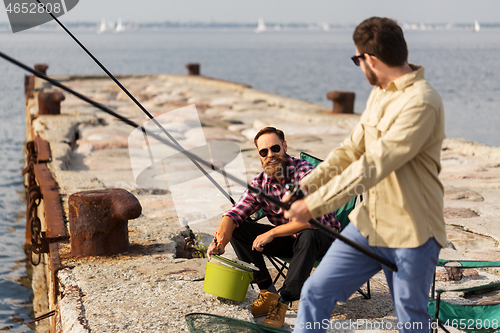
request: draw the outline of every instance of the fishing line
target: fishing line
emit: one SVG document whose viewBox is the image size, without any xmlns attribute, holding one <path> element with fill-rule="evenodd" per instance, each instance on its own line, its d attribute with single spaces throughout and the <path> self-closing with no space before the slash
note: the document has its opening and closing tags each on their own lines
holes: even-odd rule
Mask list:
<svg viewBox="0 0 500 333">
<path fill-rule="evenodd" d="M 155 133 L 146 133 L 150 136 L 178 151 L 182 153 L 192 160 L 194 160 L 207 167 L 232 180 L 236 183 L 247 188 L 251 192 L 255 194 L 259 197 L 285 210 L 289 210 L 291 205 L 283 202 L 278 198 L 264 192 L 259 188 L 253 187 L 242 180 L 226 172 L 222 169 L 177 145 L 169 141 L 163 137 Z M 0 56 L 10 62 L 22 68 L 36 76 L 47 81 L 57 87 L 68 92 L 118 119 L 135 128 L 141 128 L 143 132 L 147 131 L 143 127 L 128 119 L 120 115 L 102 104 L 98 103 L 51 78 L 6 55 L 0 51 Z M 340 240 L 395 272 L 397 272 L 397 266 L 385 259 L 381 257 L 369 249 L 343 236 L 332 229 L 322 224 L 314 218 L 309 220 L 309 224 L 326 233 L 332 237 Z"/>
<path fill-rule="evenodd" d="M 121 89 L 155 124 L 157 126 L 164 132 L 171 141 L 179 147 L 183 149 L 181 145 L 173 138 L 145 107 L 139 102 L 99 60 L 74 36 L 71 32 L 51 11 L 47 11 L 44 4 L 39 0 L 34 0 L 43 6 L 44 9 L 61 27 L 92 59 Z M 193 163 L 213 184 L 234 206 L 235 200 L 194 160 L 191 160 Z"/>
</svg>

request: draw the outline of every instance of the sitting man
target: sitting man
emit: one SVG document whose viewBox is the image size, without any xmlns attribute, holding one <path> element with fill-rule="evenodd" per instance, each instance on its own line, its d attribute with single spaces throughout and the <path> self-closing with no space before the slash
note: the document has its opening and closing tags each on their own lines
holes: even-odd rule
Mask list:
<svg viewBox="0 0 500 333">
<path fill-rule="evenodd" d="M 286 312 L 292 301 L 299 299 L 302 286 L 310 274 L 316 259 L 324 255 L 334 239 L 315 229 L 311 229 L 307 224 L 300 224 L 284 218 L 282 209 L 268 203 L 254 194 L 246 190 L 239 200 L 223 217 L 217 229 L 216 237 L 219 245 L 214 242 L 208 247 L 208 255 L 224 253 L 226 245 L 230 242 L 240 260 L 255 264 L 261 271 L 254 271 L 254 278 L 261 291 L 251 306 L 253 316 L 268 315 L 263 323 L 279 328 L 283 325 Z M 264 171 L 254 178 L 250 185 L 282 199 L 286 191 L 284 186 L 289 183 L 297 183 L 314 168 L 308 161 L 287 156 L 287 144 L 282 131 L 272 127 L 266 127 L 259 131 L 255 137 L 254 142 L 258 150 Z M 262 254 L 273 256 L 291 258 L 288 273 L 280 293 L 277 292 L 267 268 Z M 333 212 L 319 217 L 319 221 L 337 231 L 341 228 Z M 250 216 L 261 209 L 274 226 L 246 221 Z"/>
</svg>

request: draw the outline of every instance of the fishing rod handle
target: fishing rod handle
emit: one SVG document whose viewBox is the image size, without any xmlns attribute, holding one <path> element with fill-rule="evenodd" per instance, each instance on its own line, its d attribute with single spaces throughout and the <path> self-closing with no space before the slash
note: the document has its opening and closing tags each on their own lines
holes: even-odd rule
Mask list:
<svg viewBox="0 0 500 333">
<path fill-rule="evenodd" d="M 301 189 L 299 184 L 297 183 L 289 183 L 285 185 L 286 190 L 286 194 L 287 194 L 291 197 L 289 201 L 288 200 L 289 205 L 294 204 L 292 203 L 296 201 L 302 199 L 306 196 L 306 193 Z"/>
</svg>

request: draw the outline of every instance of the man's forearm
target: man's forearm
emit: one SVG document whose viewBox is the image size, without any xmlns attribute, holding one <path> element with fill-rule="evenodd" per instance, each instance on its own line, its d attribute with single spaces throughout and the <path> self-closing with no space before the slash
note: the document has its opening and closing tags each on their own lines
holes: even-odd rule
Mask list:
<svg viewBox="0 0 500 333">
<path fill-rule="evenodd" d="M 289 222 L 289 223 L 277 226 L 270 230 L 270 234 L 273 238 L 290 236 L 299 232 L 307 228 L 310 228 L 308 224 L 305 224 L 294 221 Z"/>
<path fill-rule="evenodd" d="M 207 253 L 210 259 L 212 254 L 222 255 L 225 251 L 225 247 L 229 242 L 231 238 L 236 225 L 230 217 L 224 216 L 221 221 L 217 229 L 215 237 L 216 239 L 208 246 Z"/>
<path fill-rule="evenodd" d="M 255 250 L 261 252 L 263 251 L 265 245 L 273 241 L 277 237 L 284 237 L 292 235 L 304 229 L 309 228 L 308 224 L 293 221 L 286 224 L 277 226 L 266 232 L 256 237 L 252 245 L 252 250 Z"/>
<path fill-rule="evenodd" d="M 218 241 L 220 241 L 223 246 L 225 247 L 229 242 L 232 236 L 233 231 L 236 227 L 236 225 L 230 217 L 226 216 L 224 216 L 221 221 L 217 229 Z"/>
</svg>

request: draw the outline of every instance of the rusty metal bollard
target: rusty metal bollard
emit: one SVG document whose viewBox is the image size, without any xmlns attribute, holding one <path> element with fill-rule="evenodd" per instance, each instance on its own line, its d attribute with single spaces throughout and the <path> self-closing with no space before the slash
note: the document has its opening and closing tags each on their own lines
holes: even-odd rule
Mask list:
<svg viewBox="0 0 500 333">
<path fill-rule="evenodd" d="M 99 255 L 109 255 L 128 251 L 129 244 L 128 239 L 128 220 L 138 218 L 141 214 L 142 208 L 136 197 L 124 189 L 104 189 L 100 190 L 85 191 L 72 194 L 69 198 L 69 210 L 71 255 L 78 255 L 86 256 Z"/>
<path fill-rule="evenodd" d="M 34 98 L 33 93 L 35 81 L 35 76 L 33 75 L 25 75 L 24 86 L 25 90 L 26 102 L 27 102 L 29 98 Z M 35 64 L 34 67 L 35 70 L 45 74 L 49 66 L 45 64 Z"/>
<path fill-rule="evenodd" d="M 333 108 L 332 112 L 335 113 L 354 114 L 354 109 L 355 93 L 346 91 L 332 91 L 327 94 L 327 98 L 333 101 Z"/>
<path fill-rule="evenodd" d="M 25 75 L 25 80 L 24 84 L 26 100 L 27 101 L 28 99 L 33 97 L 33 93 L 35 80 L 35 76 L 33 75 Z M 34 67 L 35 70 L 45 74 L 49 66 L 45 64 L 35 64 Z"/>
<path fill-rule="evenodd" d="M 33 98 L 34 82 L 34 76 L 32 75 L 25 75 L 24 83 L 25 95 L 25 100 L 27 104 L 28 99 Z"/>
<path fill-rule="evenodd" d="M 47 74 L 46 72 L 49 66 L 46 64 L 35 64 L 34 67 L 35 70 L 39 72 L 41 72 L 41 73 L 46 75 Z"/>
<path fill-rule="evenodd" d="M 200 75 L 200 64 L 198 63 L 189 63 L 184 66 L 188 69 L 188 75 Z"/>
<path fill-rule="evenodd" d="M 42 92 L 38 93 L 38 97 L 39 115 L 55 115 L 60 114 L 60 106 L 61 102 L 65 99 L 64 93 L 57 91 L 51 92 Z"/>
</svg>

